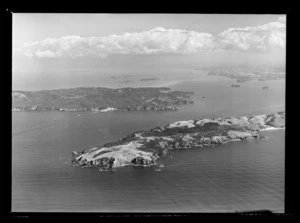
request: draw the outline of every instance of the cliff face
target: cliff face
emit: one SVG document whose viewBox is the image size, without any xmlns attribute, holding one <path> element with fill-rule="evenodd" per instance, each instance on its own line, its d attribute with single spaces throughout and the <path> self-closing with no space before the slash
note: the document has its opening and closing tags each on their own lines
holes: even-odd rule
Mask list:
<svg viewBox="0 0 300 223">
<path fill-rule="evenodd" d="M 231 141 L 246 140 L 255 140 L 261 137 L 259 131 L 270 129 L 285 127 L 285 111 L 273 114 L 267 114 L 251 116 L 218 118 L 213 119 L 191 120 L 174 122 L 163 126 L 154 128 L 148 131 L 141 131 L 133 133 L 115 142 L 105 144 L 103 147 L 96 147 L 91 149 L 73 153 L 74 158 L 72 163 L 79 166 L 94 166 L 103 169 L 113 169 L 111 168 L 127 165 L 137 165 L 148 166 L 157 165 L 156 160 L 161 157 L 166 156 L 171 149 L 188 148 L 202 148 L 205 146 L 209 146 L 227 143 Z"/>
</svg>

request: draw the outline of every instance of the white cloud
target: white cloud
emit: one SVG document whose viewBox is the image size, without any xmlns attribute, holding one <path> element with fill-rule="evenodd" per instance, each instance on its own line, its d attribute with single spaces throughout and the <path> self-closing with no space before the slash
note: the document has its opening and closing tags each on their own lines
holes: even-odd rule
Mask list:
<svg viewBox="0 0 300 223">
<path fill-rule="evenodd" d="M 74 58 L 84 56 L 101 56 L 103 57 L 110 54 L 150 54 L 169 53 L 186 54 L 195 53 L 201 50 L 206 50 L 212 47 L 214 44 L 212 35 L 207 33 L 201 33 L 190 31 L 175 29 L 166 29 L 159 27 L 151 30 L 138 33 L 126 33 L 122 35 L 112 35 L 104 37 L 92 37 L 84 38 L 77 36 L 69 36 L 58 39 L 48 39 L 30 44 L 25 44 L 25 54 L 40 57 L 47 55 L 59 57 L 70 57 Z"/>
<path fill-rule="evenodd" d="M 278 18 L 278 21 L 285 24 L 286 22 L 286 16 L 282 16 Z"/>
<path fill-rule="evenodd" d="M 286 40 L 286 27 L 284 23 L 278 22 L 272 22 L 267 24 L 255 27 L 237 28 L 231 28 L 217 35 L 220 45 L 219 47 L 221 48 L 245 51 L 256 52 L 269 52 L 278 48 L 284 48 Z"/>
<path fill-rule="evenodd" d="M 279 18 L 277 22 L 272 22 L 261 26 L 241 28 L 231 28 L 224 31 L 215 36 L 211 34 L 177 29 L 166 29 L 161 27 L 157 27 L 150 30 L 137 33 L 125 33 L 121 35 L 113 35 L 102 37 L 91 37 L 69 36 L 56 39 L 49 38 L 41 41 L 24 44 L 23 51 L 26 56 L 33 57 L 65 57 L 74 58 L 88 56 L 96 56 L 105 57 L 111 54 L 193 54 L 201 51 L 228 50 L 233 50 L 257 52 L 268 52 L 274 49 L 285 47 L 285 16 Z"/>
</svg>

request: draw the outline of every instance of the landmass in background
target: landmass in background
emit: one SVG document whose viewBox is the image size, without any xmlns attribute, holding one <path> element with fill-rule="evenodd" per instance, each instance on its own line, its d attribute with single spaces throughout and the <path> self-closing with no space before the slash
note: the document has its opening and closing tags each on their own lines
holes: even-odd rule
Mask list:
<svg viewBox="0 0 300 223">
<path fill-rule="evenodd" d="M 117 111 L 131 111 L 154 110 L 177 110 L 176 105 L 193 103 L 189 96 L 194 92 L 173 91 L 169 88 L 164 87 L 158 88 L 130 88 L 132 87 L 118 89 L 104 88 L 103 87 L 93 88 L 82 87 L 81 88 L 36 91 L 12 91 L 12 110 L 15 111 L 92 111 L 96 112 Z"/>
</svg>

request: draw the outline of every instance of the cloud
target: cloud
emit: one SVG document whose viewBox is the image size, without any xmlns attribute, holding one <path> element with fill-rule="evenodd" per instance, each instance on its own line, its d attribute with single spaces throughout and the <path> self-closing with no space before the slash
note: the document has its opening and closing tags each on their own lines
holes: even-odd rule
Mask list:
<svg viewBox="0 0 300 223">
<path fill-rule="evenodd" d="M 202 50 L 207 50 L 213 47 L 214 44 L 212 35 L 208 33 L 199 33 L 194 31 L 190 31 L 175 29 L 166 29 L 159 27 L 147 31 L 136 33 L 126 33 L 122 35 L 112 35 L 104 37 L 91 37 L 85 38 L 77 36 L 69 36 L 56 39 L 46 39 L 42 41 L 26 44 L 24 48 L 26 56 L 39 57 L 46 57 L 47 55 L 50 57 L 69 57 L 74 58 L 84 56 L 99 56 L 104 57 L 110 54 L 158 54 L 163 53 L 186 54 L 195 53 Z"/>
<path fill-rule="evenodd" d="M 96 56 L 105 57 L 112 54 L 136 54 L 140 55 L 171 54 L 192 54 L 202 52 L 221 50 L 233 50 L 251 52 L 269 52 L 272 50 L 285 47 L 285 31 L 286 27 L 285 22 L 285 16 L 279 17 L 278 21 L 255 27 L 237 28 L 230 28 L 214 36 L 212 34 L 199 32 L 176 29 L 167 29 L 159 27 L 146 31 L 141 32 L 125 33 L 121 35 L 111 35 L 103 37 L 91 37 L 69 36 L 56 39 L 49 38 L 44 40 L 25 44 L 23 46 L 23 52 L 25 56 L 41 58 L 45 57 L 52 58 L 75 58 L 87 56 Z"/>
<path fill-rule="evenodd" d="M 278 22 L 272 22 L 261 26 L 241 28 L 231 28 L 217 35 L 218 42 L 219 44 L 219 48 L 226 49 L 245 51 L 266 53 L 276 49 L 285 47 L 286 39 L 286 27 L 284 23 Z"/>
<path fill-rule="evenodd" d="M 286 16 L 282 16 L 278 18 L 278 21 L 285 24 L 286 22 Z"/>
</svg>

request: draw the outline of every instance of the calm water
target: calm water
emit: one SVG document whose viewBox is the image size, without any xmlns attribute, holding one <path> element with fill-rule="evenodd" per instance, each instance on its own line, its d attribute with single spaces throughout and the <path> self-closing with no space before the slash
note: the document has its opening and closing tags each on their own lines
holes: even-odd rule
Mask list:
<svg viewBox="0 0 300 223">
<path fill-rule="evenodd" d="M 113 172 L 100 172 L 95 168 L 82 168 L 69 165 L 72 150 L 81 150 L 119 139 L 131 132 L 143 129 L 147 129 L 173 121 L 183 119 L 210 117 L 222 115 L 233 115 L 256 114 L 284 109 L 284 81 L 252 82 L 242 84 L 242 88 L 231 88 L 232 80 L 225 78 L 215 82 L 211 77 L 200 82 L 187 82 L 172 86 L 172 89 L 195 91 L 194 99 L 196 104 L 181 107 L 178 112 L 157 112 L 105 113 L 97 114 L 85 112 L 79 113 L 42 112 L 38 113 L 20 112 L 13 112 L 12 135 L 12 211 L 95 211 L 166 212 L 170 211 L 183 212 L 220 212 L 268 209 L 277 212 L 284 212 L 284 130 L 264 132 L 268 139 L 252 142 L 238 142 L 212 148 L 200 149 L 177 150 L 168 157 L 160 161 L 165 167 L 159 172 L 154 168 L 132 167 L 120 168 Z M 265 92 L 260 88 L 267 85 L 271 88 Z"/>
</svg>

